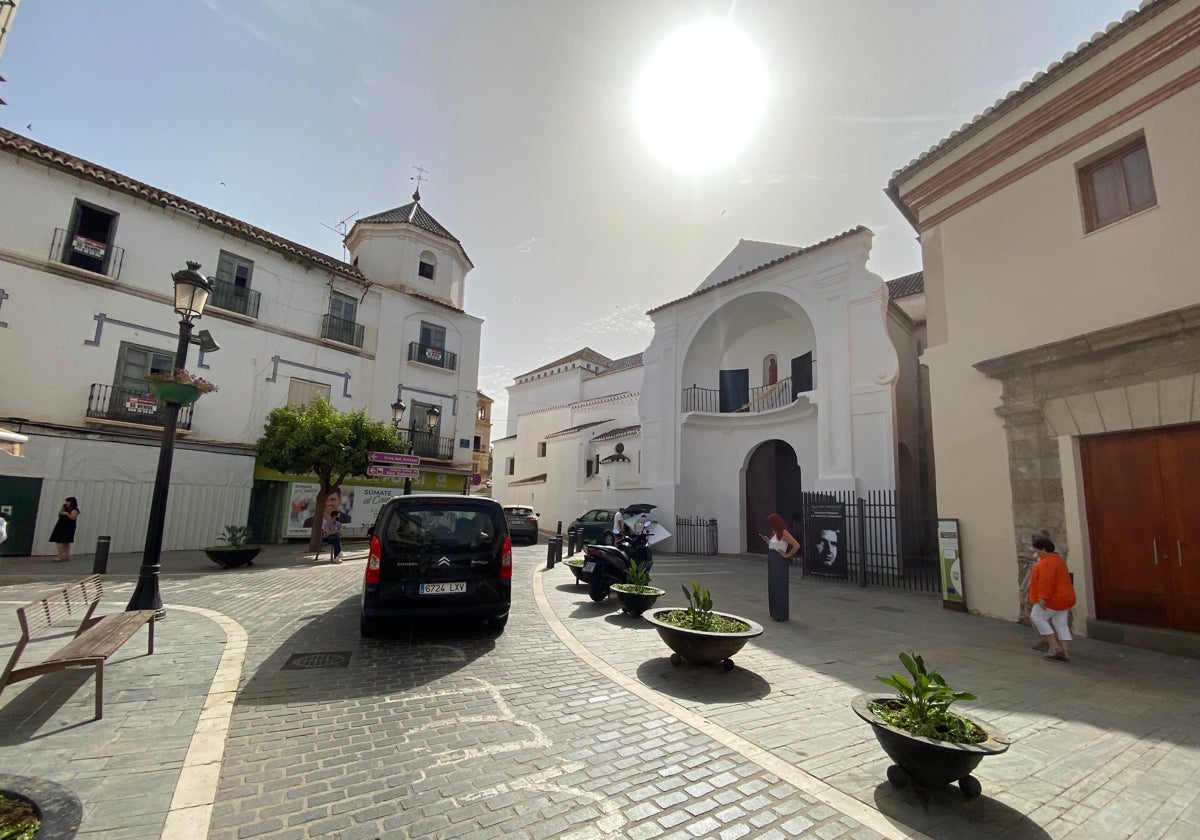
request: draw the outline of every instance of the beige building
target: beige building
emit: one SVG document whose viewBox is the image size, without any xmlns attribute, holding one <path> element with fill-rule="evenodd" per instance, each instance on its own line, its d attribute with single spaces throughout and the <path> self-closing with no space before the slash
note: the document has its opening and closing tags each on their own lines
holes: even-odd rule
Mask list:
<svg viewBox="0 0 1200 840">
<path fill-rule="evenodd" d="M 476 416 L 472 450 L 474 491 L 483 494 L 490 494 L 491 465 L 491 414 L 494 400 L 477 390 L 476 395 Z"/>
<path fill-rule="evenodd" d="M 1194 251 L 1200 216 L 1200 0 L 1149 1 L 895 174 L 887 191 L 921 236 L 928 321 L 928 348 L 922 356 L 930 374 L 940 515 L 959 519 L 967 602 L 973 611 L 1013 619 L 1021 614 L 1020 579 L 1031 532 L 1045 527 L 1067 555 L 1078 592 L 1077 632 L 1166 650 L 1200 649 L 1200 605 L 1200 276 Z"/>
</svg>

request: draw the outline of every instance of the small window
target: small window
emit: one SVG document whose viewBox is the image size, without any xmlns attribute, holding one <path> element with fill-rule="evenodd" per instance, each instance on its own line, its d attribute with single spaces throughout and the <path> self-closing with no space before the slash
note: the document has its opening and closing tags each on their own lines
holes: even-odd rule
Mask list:
<svg viewBox="0 0 1200 840">
<path fill-rule="evenodd" d="M 220 281 L 234 287 L 241 288 L 249 288 L 253 267 L 252 261 L 227 252 L 221 251 L 215 277 Z"/>
<path fill-rule="evenodd" d="M 538 442 L 537 447 L 537 457 L 541 458 L 546 457 L 546 442 Z"/>
<path fill-rule="evenodd" d="M 1157 200 L 1145 138 L 1139 137 L 1079 167 L 1078 172 L 1084 216 L 1085 231 L 1090 232 L 1156 205 Z"/>
<path fill-rule="evenodd" d="M 515 474 L 515 457 L 510 457 L 506 459 L 506 475 L 511 476 Z"/>
<path fill-rule="evenodd" d="M 354 323 L 356 319 L 356 309 L 357 303 L 356 299 L 350 296 L 335 292 L 332 292 L 330 297 L 329 312 L 330 316 L 349 323 Z"/>
<path fill-rule="evenodd" d="M 585 477 L 590 478 L 593 474 L 593 461 L 589 458 L 585 463 Z"/>
<path fill-rule="evenodd" d="M 418 273 L 421 278 L 431 280 L 435 280 L 436 260 L 435 256 L 432 252 L 426 251 L 420 255 L 419 260 Z"/>
<path fill-rule="evenodd" d="M 76 199 L 69 230 L 65 239 L 61 262 L 98 273 L 106 273 L 109 268 L 118 215 L 111 211 L 81 201 Z"/>
<path fill-rule="evenodd" d="M 473 438 L 473 451 L 478 452 L 482 451 L 481 436 L 475 435 Z"/>
<path fill-rule="evenodd" d="M 332 389 L 329 384 L 316 382 L 293 377 L 290 380 L 287 404 L 294 406 L 306 406 L 312 404 L 319 398 L 323 398 L 329 402 Z"/>
<path fill-rule="evenodd" d="M 420 344 L 424 347 L 439 349 L 445 349 L 446 329 L 441 326 L 422 321 L 421 328 Z"/>
</svg>

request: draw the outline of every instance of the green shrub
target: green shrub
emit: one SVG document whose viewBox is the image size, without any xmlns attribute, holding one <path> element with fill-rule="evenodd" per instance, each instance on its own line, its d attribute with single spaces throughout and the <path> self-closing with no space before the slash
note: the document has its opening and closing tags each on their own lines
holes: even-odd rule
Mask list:
<svg viewBox="0 0 1200 840">
<path fill-rule="evenodd" d="M 876 676 L 878 680 L 896 689 L 899 697 L 870 704 L 871 710 L 888 723 L 915 735 L 955 743 L 976 743 L 986 740 L 986 733 L 969 721 L 948 711 L 950 705 L 957 700 L 974 700 L 975 696 L 966 692 L 956 692 L 948 686 L 939 673 L 927 670 L 922 657 L 916 654 L 899 653 L 899 657 L 909 674 L 908 678 L 898 672 L 888 677 Z"/>
</svg>

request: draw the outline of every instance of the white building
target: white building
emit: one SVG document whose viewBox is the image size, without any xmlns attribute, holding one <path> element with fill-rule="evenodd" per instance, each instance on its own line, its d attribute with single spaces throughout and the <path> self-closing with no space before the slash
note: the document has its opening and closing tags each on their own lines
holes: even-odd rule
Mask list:
<svg viewBox="0 0 1200 840">
<path fill-rule="evenodd" d="M 587 349 L 524 374 L 510 388 L 509 426 L 516 434 L 495 443 L 495 498 L 534 505 L 549 523 L 570 521 L 587 509 L 636 502 L 655 503 L 660 521 L 670 524 L 676 516 L 716 518 L 722 552 L 761 551 L 756 541 L 768 513 L 776 510 L 794 523 L 799 522 L 804 491 L 929 490 L 920 477 L 922 416 L 916 363 L 921 326 L 890 300 L 888 286 L 866 269 L 872 233 L 858 228 L 806 248 L 743 240 L 692 294 L 650 310 L 656 333 L 644 353 L 614 362 Z"/>
<path fill-rule="evenodd" d="M 1015 620 L 1025 607 L 1018 571 L 1030 564 L 1030 535 L 1044 528 L 1067 556 L 1078 594 L 1076 632 L 1200 656 L 1200 285 L 1195 252 L 1200 202 L 1200 1 L 1160 0 L 1148 3 L 1027 83 L 894 175 L 888 191 L 920 235 L 928 302 L 928 349 L 923 358 L 930 371 L 940 514 L 959 519 L 967 604 L 979 612 Z"/>
<path fill-rule="evenodd" d="M 162 408 L 146 395 L 145 374 L 171 368 L 178 334 L 170 275 L 194 259 L 217 283 L 197 329 L 208 329 L 221 347 L 220 352 L 189 351 L 188 369 L 220 386 L 181 414 L 163 549 L 213 545 L 225 524 L 250 522 L 265 541 L 297 533 L 300 516 L 311 504 L 302 477 L 276 475 L 256 464 L 253 448 L 271 408 L 323 395 L 340 411 L 363 406 L 373 418 L 390 421 L 397 398 L 407 405 L 403 424 L 424 464 L 415 489 L 460 492 L 471 478 L 481 320 L 462 311 L 464 282 L 472 264 L 459 241 L 427 213 L 419 201 L 357 221 L 346 239 L 350 264 L 10 132 L 0 132 L 0 427 L 29 436 L 22 459 L 0 461 L 0 506 L 12 525 L 5 553 L 49 553 L 47 538 L 62 498 L 76 496 L 82 510 L 75 542 L 88 551 L 99 534 L 112 535 L 112 551 L 137 551 L 143 543 L 161 438 Z M 400 483 L 355 479 L 354 525 L 365 525 L 379 499 L 395 492 Z"/>
</svg>

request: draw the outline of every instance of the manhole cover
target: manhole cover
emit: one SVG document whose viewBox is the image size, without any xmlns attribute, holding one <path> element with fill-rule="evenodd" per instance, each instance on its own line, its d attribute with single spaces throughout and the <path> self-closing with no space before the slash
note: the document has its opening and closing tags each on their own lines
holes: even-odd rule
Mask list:
<svg viewBox="0 0 1200 840">
<path fill-rule="evenodd" d="M 290 656 L 286 663 L 282 666 L 282 670 L 299 670 L 333 668 L 345 668 L 350 664 L 351 652 L 347 651 L 339 651 L 337 652 L 321 652 L 297 653 Z"/>
</svg>

